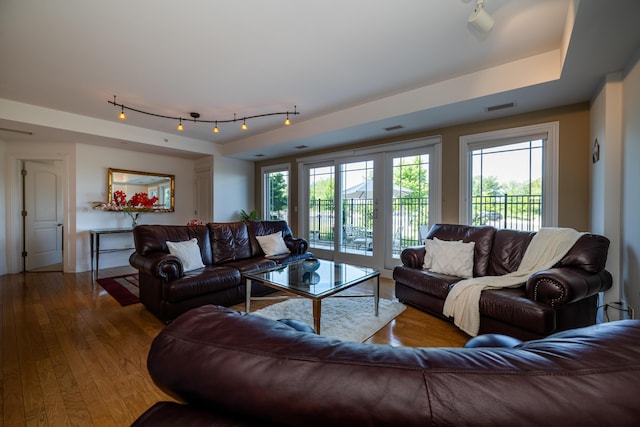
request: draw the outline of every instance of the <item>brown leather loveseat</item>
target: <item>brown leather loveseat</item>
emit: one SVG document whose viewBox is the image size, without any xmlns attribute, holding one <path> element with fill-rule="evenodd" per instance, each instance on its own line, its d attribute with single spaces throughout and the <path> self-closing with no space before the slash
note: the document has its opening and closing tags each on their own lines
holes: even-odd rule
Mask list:
<svg viewBox="0 0 640 427">
<path fill-rule="evenodd" d="M 486 290 L 482 292 L 479 305 L 480 313 L 480 334 L 499 333 L 525 340 L 540 338 L 555 332 L 595 324 L 599 292 L 605 291 L 611 287 L 612 277 L 605 267 L 609 245 L 607 237 L 591 234 L 583 234 L 559 263 L 550 269 L 534 273 L 520 287 Z M 483 226 L 478 227 L 453 224 L 437 224 L 430 229 L 426 238 L 450 241 L 475 242 L 473 258 L 473 277 L 484 276 L 500 276 L 517 270 L 525 252 L 535 233 Z M 436 316 L 443 317 L 444 302 L 451 288 L 461 277 L 439 274 L 424 268 L 425 246 L 407 248 L 400 254 L 403 265 L 395 267 L 393 274 L 396 284 L 396 296 L 399 300 Z"/>
<path fill-rule="evenodd" d="M 213 223 L 197 226 L 153 225 L 139 225 L 133 229 L 135 251 L 130 257 L 130 264 L 139 271 L 140 299 L 147 309 L 164 322 L 168 322 L 190 309 L 207 304 L 212 304 L 228 306 L 242 302 L 245 297 L 245 286 L 241 273 L 274 267 L 278 264 L 285 263 L 312 256 L 307 250 L 308 244 L 306 240 L 293 237 L 286 221 L 247 221 L 245 222 Z M 185 272 L 181 259 L 169 253 L 167 242 L 185 242 L 196 238 L 201 258 L 205 267 Z M 265 236 L 280 232 L 290 253 L 267 257 L 258 242 L 256 236 Z M 252 286 L 253 296 L 268 293 L 271 289 L 257 283 Z"/>
<path fill-rule="evenodd" d="M 543 339 L 521 343 L 511 348 L 486 347 L 474 348 L 413 348 L 339 341 L 293 329 L 283 323 L 252 314 L 241 313 L 223 307 L 205 306 L 186 313 L 164 329 L 152 343 L 147 363 L 151 376 L 159 387 L 182 403 L 160 402 L 151 407 L 134 422 L 134 426 L 348 426 L 563 426 L 636 426 L 640 417 L 640 406 L 637 401 L 640 387 L 640 320 L 625 320 L 561 332 Z"/>
</svg>

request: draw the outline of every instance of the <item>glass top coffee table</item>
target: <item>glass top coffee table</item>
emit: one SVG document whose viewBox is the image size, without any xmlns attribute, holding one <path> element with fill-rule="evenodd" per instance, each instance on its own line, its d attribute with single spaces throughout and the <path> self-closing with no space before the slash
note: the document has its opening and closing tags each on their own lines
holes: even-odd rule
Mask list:
<svg viewBox="0 0 640 427">
<path fill-rule="evenodd" d="M 312 300 L 314 325 L 316 332 L 320 335 L 321 305 L 321 300 L 373 278 L 373 295 L 355 295 L 359 296 L 374 296 L 375 315 L 378 316 L 379 296 L 379 271 L 373 268 L 363 267 L 319 259 L 314 263 L 315 259 L 299 261 L 267 270 L 246 273 L 242 274 L 246 280 L 246 293 L 245 308 L 246 312 L 250 313 L 251 291 L 251 284 L 254 280 L 272 288 Z"/>
</svg>

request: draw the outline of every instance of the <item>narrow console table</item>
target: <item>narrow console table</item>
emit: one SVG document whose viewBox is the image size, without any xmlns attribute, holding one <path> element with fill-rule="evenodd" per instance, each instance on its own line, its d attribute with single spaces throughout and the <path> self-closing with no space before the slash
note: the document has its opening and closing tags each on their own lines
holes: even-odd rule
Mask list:
<svg viewBox="0 0 640 427">
<path fill-rule="evenodd" d="M 115 228 L 110 229 L 98 229 L 90 230 L 91 265 L 91 273 L 93 279 L 94 265 L 94 253 L 95 255 L 95 278 L 99 278 L 99 254 L 102 253 L 114 252 L 132 250 L 132 247 L 126 248 L 105 249 L 101 250 L 100 247 L 100 236 L 104 234 L 117 234 L 132 233 L 133 229 L 131 228 Z"/>
</svg>

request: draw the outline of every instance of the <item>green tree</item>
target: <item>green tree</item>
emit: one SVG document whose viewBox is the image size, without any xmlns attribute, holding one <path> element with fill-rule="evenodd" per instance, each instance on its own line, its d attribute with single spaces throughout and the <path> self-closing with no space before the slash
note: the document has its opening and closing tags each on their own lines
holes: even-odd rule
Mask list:
<svg viewBox="0 0 640 427">
<path fill-rule="evenodd" d="M 319 180 L 311 184 L 310 193 L 310 200 L 329 200 L 333 201 L 335 196 L 335 184 L 333 178 L 324 178 L 326 179 Z"/>
<path fill-rule="evenodd" d="M 497 178 L 493 176 L 484 177 L 478 176 L 473 177 L 472 186 L 472 196 L 497 196 L 502 195 L 506 192 L 501 183 L 498 182 Z"/>
<path fill-rule="evenodd" d="M 428 179 L 428 165 L 421 162 L 420 156 L 416 156 L 412 159 L 402 158 L 400 164 L 394 166 L 394 176 L 393 181 L 395 185 L 403 189 L 411 190 L 411 193 L 402 197 L 419 198 L 428 197 L 429 192 Z"/>
<path fill-rule="evenodd" d="M 270 174 L 269 183 L 270 195 L 269 193 L 270 207 L 271 211 L 279 212 L 283 211 L 287 211 L 288 206 L 287 183 L 282 173 L 274 173 Z"/>
</svg>

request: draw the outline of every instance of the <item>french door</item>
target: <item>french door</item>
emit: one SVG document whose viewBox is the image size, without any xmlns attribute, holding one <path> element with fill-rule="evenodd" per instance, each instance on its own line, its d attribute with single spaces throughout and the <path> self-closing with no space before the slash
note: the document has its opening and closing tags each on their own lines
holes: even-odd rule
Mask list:
<svg viewBox="0 0 640 427">
<path fill-rule="evenodd" d="M 310 251 L 321 258 L 384 269 L 390 269 L 399 264 L 400 252 L 406 247 L 422 244 L 422 234 L 434 223 L 440 220 L 440 195 L 437 175 L 439 151 L 439 145 L 434 144 L 383 152 L 316 160 L 300 164 L 300 198 L 305 201 L 300 211 L 299 224 L 309 243 Z"/>
</svg>

